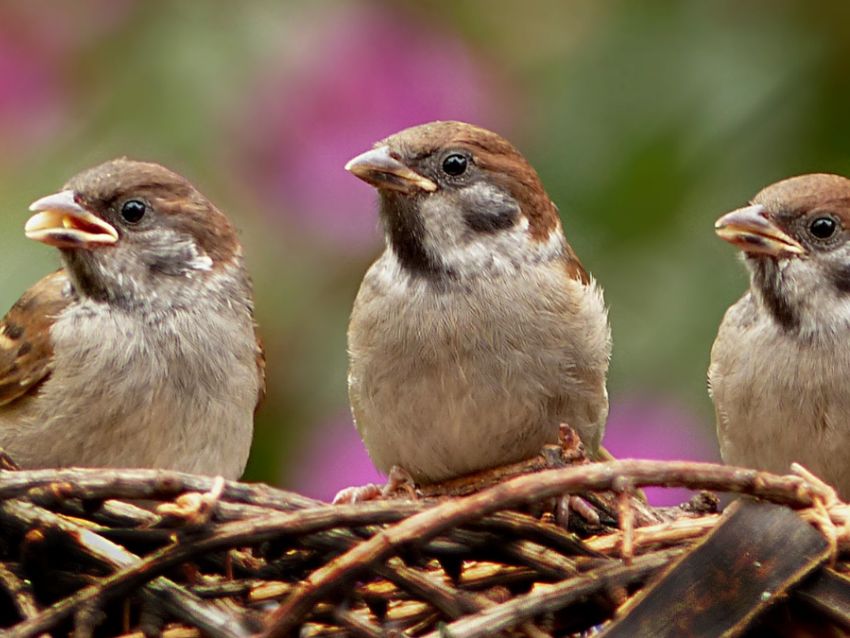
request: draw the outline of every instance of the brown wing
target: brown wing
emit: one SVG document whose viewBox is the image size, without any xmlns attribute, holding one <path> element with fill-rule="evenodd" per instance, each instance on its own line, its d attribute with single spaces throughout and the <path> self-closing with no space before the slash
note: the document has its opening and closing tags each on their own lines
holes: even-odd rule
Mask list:
<svg viewBox="0 0 850 638">
<path fill-rule="evenodd" d="M 36 389 L 50 374 L 52 362 L 52 346 L 50 340 L 50 328 L 56 317 L 71 301 L 69 280 L 62 269 L 45 277 L 27 291 L 12 307 L 0 323 L 0 406 L 6 405 Z"/>
</svg>

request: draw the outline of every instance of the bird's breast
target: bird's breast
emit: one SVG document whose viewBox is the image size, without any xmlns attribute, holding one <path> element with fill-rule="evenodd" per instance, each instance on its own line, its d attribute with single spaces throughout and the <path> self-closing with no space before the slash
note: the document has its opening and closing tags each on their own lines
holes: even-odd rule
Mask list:
<svg viewBox="0 0 850 638">
<path fill-rule="evenodd" d="M 738 314 L 730 311 L 721 327 L 712 355 L 710 382 L 718 419 L 717 426 L 722 456 L 726 462 L 786 473 L 792 462 L 801 463 L 830 482 L 838 484 L 844 494 L 850 493 L 850 470 L 844 460 L 850 452 L 850 397 L 847 381 L 850 376 L 850 355 L 845 348 L 837 348 L 800 339 L 783 331 L 779 326 L 763 317 L 745 322 L 736 321 Z"/>
<path fill-rule="evenodd" d="M 6 441 L 13 457 L 24 455 L 23 465 L 36 467 L 67 466 L 158 467 L 238 478 L 247 459 L 253 428 L 253 412 L 258 390 L 253 329 L 249 316 L 242 319 L 220 308 L 160 313 L 155 317 L 115 309 L 103 303 L 84 301 L 69 306 L 56 320 L 51 330 L 54 351 L 51 375 L 14 429 L 13 440 Z M 39 444 L 39 440 L 50 440 L 49 446 Z"/>
<path fill-rule="evenodd" d="M 368 274 L 354 307 L 349 330 L 350 390 L 355 420 L 374 461 L 382 470 L 399 463 L 419 479 L 438 480 L 534 455 L 542 444 L 556 440 L 558 422 L 564 420 L 595 437 L 608 409 L 603 387 L 608 353 L 608 328 L 600 293 L 576 282 L 553 286 L 550 278 L 541 275 L 542 283 L 501 281 L 474 282 L 465 287 L 437 292 L 415 283 L 405 289 L 395 281 L 382 288 L 380 273 Z"/>
</svg>

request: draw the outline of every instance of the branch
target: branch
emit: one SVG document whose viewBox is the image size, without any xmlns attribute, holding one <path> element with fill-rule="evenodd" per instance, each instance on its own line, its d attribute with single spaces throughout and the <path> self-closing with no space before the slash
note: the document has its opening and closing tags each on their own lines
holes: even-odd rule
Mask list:
<svg viewBox="0 0 850 638">
<path fill-rule="evenodd" d="M 11 638 L 27 638 L 52 629 L 60 622 L 87 606 L 99 604 L 108 599 L 127 592 L 131 587 L 140 585 L 152 577 L 144 571 L 144 561 L 118 545 L 62 517 L 31 504 L 11 500 L 0 504 L 0 516 L 25 530 L 35 527 L 58 530 L 69 536 L 77 548 L 104 565 L 114 569 L 124 568 L 113 576 L 102 579 L 99 583 L 86 587 L 46 609 L 37 615 L 24 620 L 7 631 L 6 635 Z M 194 624 L 211 635 L 220 638 L 247 638 L 252 632 L 230 614 L 210 603 L 206 603 L 180 586 L 162 576 L 145 585 L 145 589 L 177 617 Z"/>
<path fill-rule="evenodd" d="M 473 495 L 446 502 L 412 516 L 377 534 L 311 574 L 272 614 L 264 638 L 282 638 L 292 633 L 312 607 L 341 582 L 348 581 L 371 565 L 384 560 L 398 551 L 399 546 L 416 541 L 423 542 L 445 531 L 499 510 L 513 508 L 568 493 L 618 489 L 626 479 L 634 487 L 657 485 L 747 493 L 798 507 L 810 506 L 813 502 L 813 486 L 798 476 L 781 477 L 763 472 L 707 463 L 645 461 L 629 460 L 590 464 L 545 471 L 515 478 Z"/>
<path fill-rule="evenodd" d="M 560 581 L 556 584 L 541 586 L 534 591 L 449 624 L 437 631 L 428 634 L 423 638 L 440 638 L 447 635 L 456 638 L 475 638 L 484 637 L 519 626 L 523 623 L 548 612 L 556 611 L 574 602 L 598 592 L 604 592 L 619 587 L 626 587 L 643 581 L 683 550 L 674 549 L 638 557 L 628 566 L 618 563 L 595 570 L 592 574 L 582 575 Z"/>
</svg>

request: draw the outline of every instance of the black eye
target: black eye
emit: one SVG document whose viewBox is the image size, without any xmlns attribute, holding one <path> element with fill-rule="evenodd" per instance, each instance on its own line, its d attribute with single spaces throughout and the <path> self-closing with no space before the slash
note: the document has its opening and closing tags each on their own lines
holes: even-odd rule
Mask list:
<svg viewBox="0 0 850 638">
<path fill-rule="evenodd" d="M 466 170 L 468 162 L 467 158 L 463 155 L 458 153 L 452 153 L 443 159 L 442 168 L 444 172 L 451 176 L 458 176 L 464 173 Z"/>
<path fill-rule="evenodd" d="M 147 209 L 145 205 L 141 200 L 127 200 L 121 207 L 121 217 L 127 222 L 133 224 L 137 223 L 142 219 L 145 214 Z"/>
<path fill-rule="evenodd" d="M 832 217 L 818 217 L 811 222 L 809 228 L 810 233 L 815 237 L 819 239 L 826 239 L 832 236 L 835 232 L 837 228 L 837 223 Z"/>
</svg>

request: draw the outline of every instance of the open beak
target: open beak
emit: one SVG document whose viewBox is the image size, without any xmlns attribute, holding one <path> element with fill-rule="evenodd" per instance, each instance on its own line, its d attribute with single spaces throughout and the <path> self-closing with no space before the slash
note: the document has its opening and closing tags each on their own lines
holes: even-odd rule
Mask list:
<svg viewBox="0 0 850 638">
<path fill-rule="evenodd" d="M 345 169 L 376 188 L 394 190 L 409 194 L 419 191 L 433 192 L 437 190 L 437 184 L 431 180 L 417 173 L 390 155 L 389 147 L 381 146 L 361 154 L 352 159 L 345 165 Z"/>
<path fill-rule="evenodd" d="M 86 248 L 117 243 L 118 234 L 114 227 L 77 204 L 72 190 L 65 190 L 42 198 L 29 205 L 29 210 L 35 213 L 26 223 L 25 233 L 28 238 L 53 246 L 63 248 Z"/>
<path fill-rule="evenodd" d="M 804 255 L 806 251 L 803 246 L 780 229 L 771 221 L 762 205 L 751 205 L 728 213 L 717 220 L 715 224 L 715 231 L 718 236 L 749 254 L 762 254 L 780 258 L 784 257 Z"/>
</svg>

